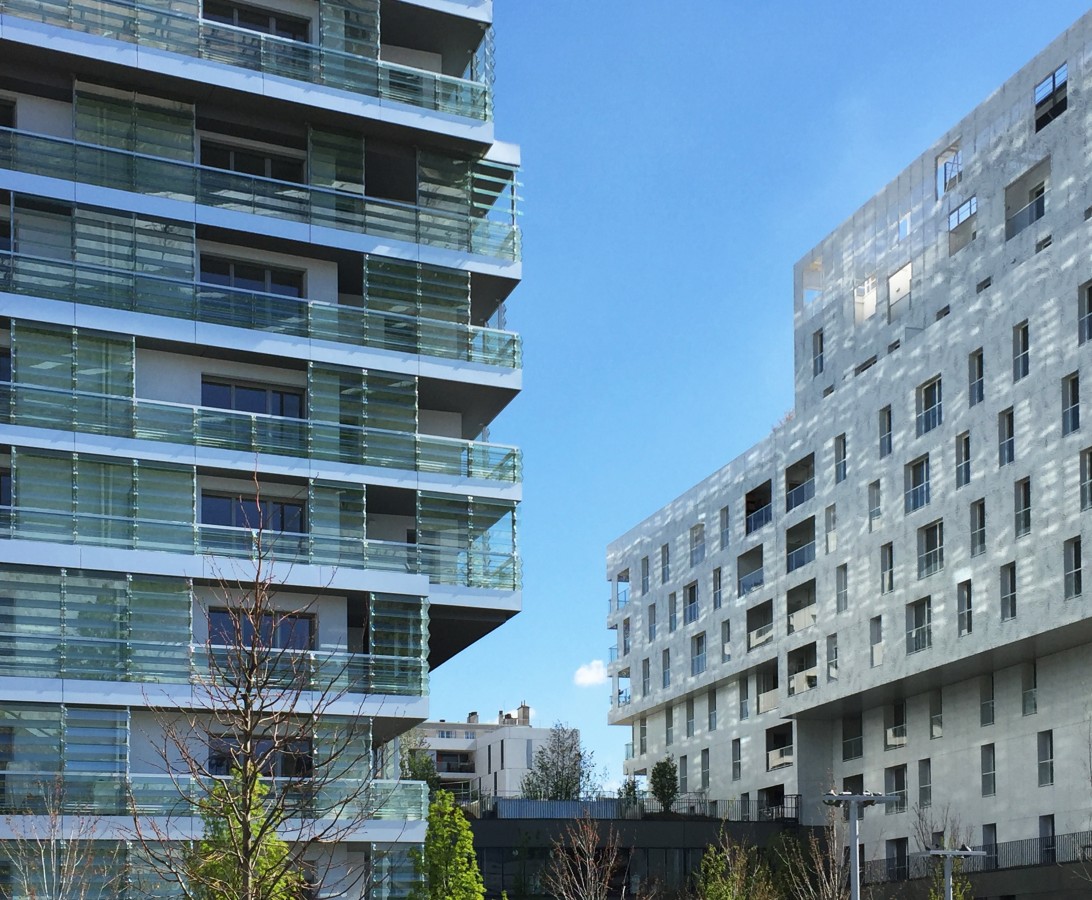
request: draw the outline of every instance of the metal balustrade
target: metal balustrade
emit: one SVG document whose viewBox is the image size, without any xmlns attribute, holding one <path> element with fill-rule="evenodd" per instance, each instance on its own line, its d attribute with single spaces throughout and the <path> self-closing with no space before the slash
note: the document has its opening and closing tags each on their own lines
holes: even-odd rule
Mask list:
<svg viewBox="0 0 1092 900">
<path fill-rule="evenodd" d="M 811 499 L 814 495 L 815 485 L 813 478 L 793 488 L 786 493 L 786 512 L 791 511 L 802 504 Z"/>
<path fill-rule="evenodd" d="M 738 595 L 742 596 L 749 592 L 758 588 L 764 583 L 764 572 L 762 566 L 752 571 L 741 576 L 738 581 Z"/>
<path fill-rule="evenodd" d="M 787 572 L 791 572 L 811 562 L 815 559 L 815 554 L 816 550 L 814 541 L 813 541 L 802 546 L 787 552 L 786 561 L 786 568 Z"/>
<path fill-rule="evenodd" d="M 0 422 L 19 425 L 197 446 L 331 461 L 511 483 L 519 482 L 522 472 L 522 457 L 519 448 L 429 435 L 203 407 L 86 392 L 66 391 L 17 383 L 0 385 Z"/>
<path fill-rule="evenodd" d="M 520 259 L 520 233 L 517 225 L 471 215 L 456 215 L 412 204 L 365 197 L 360 194 L 236 173 L 153 156 L 13 129 L 0 128 L 0 168 L 218 208 L 356 233 L 362 233 L 510 260 Z"/>
<path fill-rule="evenodd" d="M 207 59 L 288 79 L 322 85 L 349 92 L 484 121 L 492 119 L 492 101 L 487 72 L 482 82 L 437 73 L 198 18 L 195 11 L 175 11 L 165 7 L 113 0 L 0 0 L 0 13 L 128 43 L 157 48 L 190 57 Z"/>
<path fill-rule="evenodd" d="M 789 613 L 787 617 L 787 633 L 791 634 L 797 631 L 815 624 L 817 620 L 817 604 L 813 603 L 809 605 Z"/>
<path fill-rule="evenodd" d="M 360 308 L 347 305 L 223 287 L 76 262 L 25 255 L 0 253 L 0 291 L 200 322 L 421 355 L 516 369 L 522 366 L 522 343 L 519 335 L 511 332 Z"/>
<path fill-rule="evenodd" d="M 932 643 L 931 638 L 931 625 L 927 624 L 907 630 L 907 653 L 912 654 L 930 648 Z"/>
<path fill-rule="evenodd" d="M 757 530 L 772 521 L 772 504 L 768 504 L 746 516 L 746 533 L 749 534 Z"/>
</svg>

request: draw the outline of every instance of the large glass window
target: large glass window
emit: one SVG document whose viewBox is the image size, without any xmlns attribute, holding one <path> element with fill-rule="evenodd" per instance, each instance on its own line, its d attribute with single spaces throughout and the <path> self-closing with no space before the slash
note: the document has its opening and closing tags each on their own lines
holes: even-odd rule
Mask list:
<svg viewBox="0 0 1092 900">
<path fill-rule="evenodd" d="M 254 262 L 238 261 L 203 253 L 200 260 L 200 282 L 243 290 L 300 298 L 304 296 L 304 275 L 303 271 L 264 265 Z"/>
<path fill-rule="evenodd" d="M 211 644 L 218 646 L 253 646 L 256 642 L 259 647 L 305 651 L 312 649 L 315 621 L 312 615 L 293 613 L 264 613 L 259 624 L 243 612 L 221 608 L 209 609 L 209 639 Z M 256 623 L 258 627 L 258 634 L 254 635 Z"/>
<path fill-rule="evenodd" d="M 260 528 L 270 531 L 302 534 L 306 532 L 305 504 L 301 501 L 265 498 L 260 499 L 246 496 L 203 493 L 201 499 L 201 524 L 206 525 L 255 529 Z"/>
<path fill-rule="evenodd" d="M 200 146 L 200 162 L 202 166 L 254 176 L 299 184 L 304 183 L 304 160 L 259 149 L 238 147 L 202 138 Z"/>
<path fill-rule="evenodd" d="M 283 13 L 215 0 L 205 0 L 203 10 L 203 19 L 296 41 L 307 42 L 309 37 L 309 23 L 308 19 L 288 15 Z"/>
<path fill-rule="evenodd" d="M 304 418 L 304 393 L 294 388 L 272 387 L 236 383 L 206 377 L 202 382 L 202 406 L 251 413 L 296 418 Z"/>
</svg>

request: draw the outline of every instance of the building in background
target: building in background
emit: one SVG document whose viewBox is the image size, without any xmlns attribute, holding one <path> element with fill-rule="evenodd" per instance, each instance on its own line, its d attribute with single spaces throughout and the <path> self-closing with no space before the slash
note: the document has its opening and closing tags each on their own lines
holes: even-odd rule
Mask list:
<svg viewBox="0 0 1092 900">
<path fill-rule="evenodd" d="M 1080 382 L 1092 378 L 1092 192 L 1088 96 L 1092 87 L 1092 16 L 1084 16 L 795 265 L 795 411 L 767 438 L 616 540 L 606 553 L 611 592 L 608 625 L 616 634 L 611 721 L 633 729 L 626 774 L 646 775 L 660 758 L 676 757 L 683 789 L 734 804 L 753 818 L 779 814 L 788 798 L 800 797 L 803 822 L 821 821 L 820 794 L 830 789 L 895 793 L 900 802 L 865 814 L 861 833 L 874 878 L 901 878 L 914 871 L 919 833 L 985 846 L 984 868 L 1083 858 L 1077 834 L 1089 828 L 1092 806 L 1089 777 L 1092 615 L 1082 579 L 1083 535 L 1092 507 L 1092 440 Z"/>
<path fill-rule="evenodd" d="M 477 712 L 471 712 L 465 722 L 429 721 L 420 726 L 425 748 L 435 763 L 437 772 L 445 788 L 452 791 L 459 799 L 470 800 L 484 796 L 514 797 L 520 794 L 524 777 L 531 768 L 535 754 L 550 735 L 551 729 L 530 726 L 531 708 L 523 702 L 513 715 L 499 711 L 496 723 L 480 722 Z"/>
<path fill-rule="evenodd" d="M 0 581 L 0 805 L 17 823 L 54 774 L 63 779 L 67 808 L 100 818 L 107 838 L 130 830 L 128 794 L 151 816 L 173 800 L 153 747 L 161 734 L 148 703 L 185 712 L 221 607 L 233 601 L 218 579 L 252 571 L 254 528 L 261 521 L 280 603 L 298 612 L 271 637 L 346 674 L 349 691 L 329 713 L 366 717 L 381 779 L 397 775 L 384 747 L 427 714 L 428 672 L 518 612 L 520 603 L 516 521 L 521 475 L 519 450 L 488 443 L 488 426 L 521 389 L 521 340 L 503 328 L 503 304 L 520 279 L 520 233 L 515 219 L 518 148 L 494 139 L 491 0 L 186 0 L 168 5 L 68 0 L 57 5 L 0 0 L 0 358 L 3 380 Z M 427 798 L 422 784 L 378 783 L 373 820 L 333 853 L 371 861 L 380 873 L 373 894 L 398 897 L 405 887 L 406 849 L 423 840 Z M 323 753 L 318 732 L 307 753 Z"/>
</svg>

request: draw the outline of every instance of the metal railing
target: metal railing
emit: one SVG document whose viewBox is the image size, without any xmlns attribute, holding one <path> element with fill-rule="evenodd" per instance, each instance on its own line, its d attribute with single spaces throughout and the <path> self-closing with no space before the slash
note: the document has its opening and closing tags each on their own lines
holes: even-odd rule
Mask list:
<svg viewBox="0 0 1092 900">
<path fill-rule="evenodd" d="M 482 82 L 458 78 L 198 18 L 191 12 L 173 11 L 164 7 L 112 0 L 0 0 L 0 13 L 192 57 L 203 58 L 294 80 L 325 85 L 333 88 L 484 121 L 493 117 L 488 77 Z"/>
<path fill-rule="evenodd" d="M 748 650 L 751 650 L 769 642 L 773 636 L 773 623 L 770 622 L 748 632 Z"/>
<path fill-rule="evenodd" d="M 746 516 L 746 533 L 749 534 L 757 530 L 772 521 L 772 504 L 768 504 Z"/>
<path fill-rule="evenodd" d="M 943 548 L 939 547 L 920 554 L 918 561 L 918 577 L 923 578 L 933 574 L 938 571 L 943 567 Z"/>
<path fill-rule="evenodd" d="M 1006 219 L 1006 240 L 1011 239 L 1045 215 L 1046 194 L 1042 194 L 1031 201 Z"/>
<path fill-rule="evenodd" d="M 905 509 L 906 513 L 910 513 L 927 505 L 930 501 L 930 482 L 925 482 L 908 489 L 905 493 Z"/>
<path fill-rule="evenodd" d="M 939 426 L 942 421 L 942 407 L 939 403 L 925 409 L 918 414 L 916 422 L 917 428 L 917 433 L 919 436 L 928 432 Z"/>
<path fill-rule="evenodd" d="M 790 697 L 810 690 L 816 688 L 818 683 L 817 668 L 814 666 L 806 670 L 795 673 L 789 676 L 789 680 L 788 691 Z"/>
<path fill-rule="evenodd" d="M 740 577 L 738 583 L 738 595 L 742 596 L 749 592 L 758 588 L 764 583 L 764 574 L 763 569 L 761 566 Z"/>
<path fill-rule="evenodd" d="M 931 624 L 927 624 L 907 630 L 907 653 L 912 654 L 927 649 L 931 647 Z"/>
<path fill-rule="evenodd" d="M 907 741 L 907 726 L 904 724 L 887 727 L 885 731 L 885 749 L 891 749 L 901 747 L 905 745 Z"/>
<path fill-rule="evenodd" d="M 814 477 L 809 479 L 786 492 L 786 513 L 809 500 L 814 496 L 815 486 Z"/>
<path fill-rule="evenodd" d="M 706 653 L 703 652 L 692 657 L 691 662 L 691 675 L 696 676 L 705 672 L 706 668 Z"/>
<path fill-rule="evenodd" d="M 791 634 L 797 631 L 815 624 L 817 620 L 817 603 L 813 603 L 789 613 L 787 617 L 787 632 Z"/>
<path fill-rule="evenodd" d="M 522 366 L 522 343 L 519 335 L 511 332 L 325 302 L 224 287 L 71 261 L 20 254 L 0 254 L 0 290 L 11 293 L 267 332 L 516 369 Z"/>
<path fill-rule="evenodd" d="M 355 193 L 237 173 L 180 161 L 9 128 L 0 128 L 0 167 L 26 173 L 182 201 L 222 209 L 357 233 L 363 233 L 510 260 L 520 259 L 520 232 L 514 222 L 502 222 L 472 215 L 454 215 L 424 206 L 362 196 Z"/>
<path fill-rule="evenodd" d="M 486 795 L 459 803 L 464 811 L 473 818 L 528 819 L 567 819 L 578 818 L 586 813 L 594 819 L 607 820 L 638 819 L 663 815 L 705 817 L 737 822 L 755 820 L 750 806 L 735 800 L 711 800 L 701 791 L 681 794 L 666 808 L 648 793 L 641 791 L 636 796 L 620 797 L 615 794 L 598 794 L 563 800 L 555 800 L 528 798 L 518 793 Z M 760 818 L 794 821 L 798 815 L 799 795 L 787 795 L 784 803 L 759 811 Z"/>
<path fill-rule="evenodd" d="M 786 561 L 786 568 L 787 572 L 791 572 L 811 562 L 815 559 L 816 548 L 814 540 L 809 543 L 787 552 Z"/>
</svg>

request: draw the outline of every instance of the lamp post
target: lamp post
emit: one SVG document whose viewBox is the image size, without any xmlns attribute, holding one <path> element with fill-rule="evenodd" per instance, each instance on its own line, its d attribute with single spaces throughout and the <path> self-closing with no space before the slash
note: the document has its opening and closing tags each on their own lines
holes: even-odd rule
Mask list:
<svg viewBox="0 0 1092 900">
<path fill-rule="evenodd" d="M 832 790 L 822 796 L 823 803 L 829 806 L 848 808 L 850 827 L 850 876 L 851 900 L 860 900 L 860 861 L 858 819 L 858 809 L 867 807 L 879 803 L 883 804 L 897 802 L 903 799 L 900 794 L 886 795 L 866 791 L 858 794 L 847 792 L 838 793 Z"/>
<path fill-rule="evenodd" d="M 973 850 L 966 843 L 957 849 L 950 849 L 934 848 L 917 855 L 943 859 L 944 871 L 944 894 L 945 900 L 953 900 L 953 860 L 957 858 L 982 857 L 988 855 L 986 850 Z"/>
</svg>

